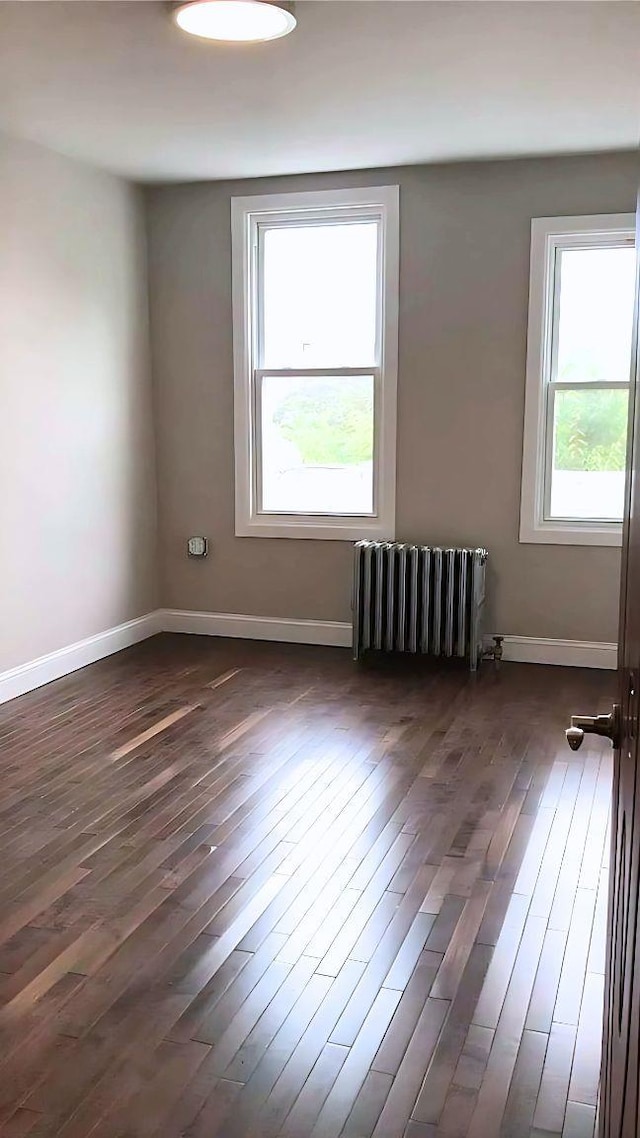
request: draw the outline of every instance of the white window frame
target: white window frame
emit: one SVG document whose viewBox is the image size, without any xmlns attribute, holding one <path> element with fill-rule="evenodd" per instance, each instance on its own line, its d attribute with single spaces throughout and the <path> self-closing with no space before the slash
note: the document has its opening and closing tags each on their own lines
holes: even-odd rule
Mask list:
<svg viewBox="0 0 640 1138">
<path fill-rule="evenodd" d="M 233 198 L 231 203 L 234 364 L 235 536 L 252 536 L 356 540 L 364 538 L 387 539 L 395 538 L 395 510 L 399 264 L 399 186 L 378 186 L 354 189 L 279 194 Z M 256 367 L 258 344 L 257 295 L 259 226 L 263 224 L 345 220 L 375 220 L 379 222 L 378 342 L 374 366 L 358 368 L 288 369 L 260 369 Z M 261 380 L 266 375 L 312 375 L 314 371 L 319 375 L 374 375 L 374 398 L 373 515 L 279 513 L 259 512 L 259 433 L 257 429 Z"/>
<path fill-rule="evenodd" d="M 552 458 L 553 408 L 553 391 L 564 387 L 579 388 L 580 384 L 551 384 L 553 362 L 559 315 L 558 293 L 559 289 L 558 251 L 574 248 L 635 244 L 635 217 L 632 213 L 532 219 L 531 227 L 531 250 L 522 482 L 520 527 L 520 542 L 577 545 L 620 546 L 622 542 L 622 523 L 592 519 L 551 520 L 545 516 Z"/>
</svg>

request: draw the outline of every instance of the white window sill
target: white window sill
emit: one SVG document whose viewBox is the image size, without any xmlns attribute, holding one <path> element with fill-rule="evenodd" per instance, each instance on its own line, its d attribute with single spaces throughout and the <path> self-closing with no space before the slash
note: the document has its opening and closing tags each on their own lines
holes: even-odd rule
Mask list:
<svg viewBox="0 0 640 1138">
<path fill-rule="evenodd" d="M 394 540 L 395 534 L 392 526 L 385 525 L 377 518 L 370 519 L 354 517 L 337 518 L 333 517 L 316 517 L 294 518 L 285 516 L 272 515 L 262 517 L 258 516 L 236 522 L 235 533 L 236 537 L 253 537 L 328 540 L 343 540 L 351 542 L 362 540 Z"/>
<path fill-rule="evenodd" d="M 572 524 L 564 522 L 548 522 L 535 525 L 521 524 L 519 540 L 521 544 L 539 543 L 544 544 L 596 546 L 605 547 L 622 547 L 622 525 L 611 524 L 607 525 Z"/>
</svg>

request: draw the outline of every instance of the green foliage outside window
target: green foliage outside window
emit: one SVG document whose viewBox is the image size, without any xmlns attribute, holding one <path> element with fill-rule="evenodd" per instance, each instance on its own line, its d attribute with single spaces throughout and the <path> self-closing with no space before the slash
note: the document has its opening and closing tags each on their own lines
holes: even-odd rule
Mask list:
<svg viewBox="0 0 640 1138">
<path fill-rule="evenodd" d="M 622 389 L 598 390 L 591 391 L 583 389 L 573 391 L 561 390 L 556 392 L 555 409 L 554 463 L 556 469 L 574 471 L 621 471 L 625 470 L 628 403 L 628 392 Z"/>
<path fill-rule="evenodd" d="M 371 380 L 366 377 L 350 377 L 345 380 L 323 378 L 321 382 L 305 381 L 304 389 L 292 393 L 283 400 L 274 416 L 283 437 L 296 446 L 304 463 L 320 465 L 357 465 L 372 460 L 373 397 Z"/>
</svg>

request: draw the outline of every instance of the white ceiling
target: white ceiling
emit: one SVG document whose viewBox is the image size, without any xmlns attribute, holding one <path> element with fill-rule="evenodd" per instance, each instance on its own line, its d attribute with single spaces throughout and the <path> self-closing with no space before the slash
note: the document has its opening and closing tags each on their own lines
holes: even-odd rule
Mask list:
<svg viewBox="0 0 640 1138">
<path fill-rule="evenodd" d="M 288 38 L 258 46 L 222 46 L 189 38 L 172 25 L 165 4 L 149 0 L 5 0 L 0 3 L 0 128 L 139 180 L 154 181 L 252 176 L 473 158 L 632 148 L 638 144 L 640 129 L 640 3 L 635 0 L 532 2 L 521 0 L 297 0 L 298 28 Z"/>
</svg>

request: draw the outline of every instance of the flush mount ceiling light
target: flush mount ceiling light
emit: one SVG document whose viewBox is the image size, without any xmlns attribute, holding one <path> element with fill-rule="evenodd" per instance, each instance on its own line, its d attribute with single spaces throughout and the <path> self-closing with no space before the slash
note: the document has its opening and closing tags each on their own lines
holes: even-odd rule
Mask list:
<svg viewBox="0 0 640 1138">
<path fill-rule="evenodd" d="M 207 0 L 192 0 L 175 6 L 172 18 L 180 28 L 189 34 L 209 40 L 231 42 L 262 42 L 282 37 L 293 31 L 297 22 L 293 14 L 293 4 L 282 0 Z"/>
</svg>

